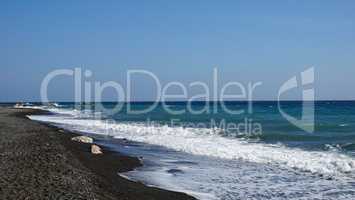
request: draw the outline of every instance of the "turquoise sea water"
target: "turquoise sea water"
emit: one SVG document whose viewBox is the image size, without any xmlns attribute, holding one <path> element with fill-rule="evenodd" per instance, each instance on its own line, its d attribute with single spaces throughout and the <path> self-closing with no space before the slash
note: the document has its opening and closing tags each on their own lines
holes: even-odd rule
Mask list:
<svg viewBox="0 0 355 200">
<path fill-rule="evenodd" d="M 128 154 L 143 157 L 144 167 L 122 175 L 153 185 L 185 192 L 202 199 L 236 199 L 240 198 L 263 199 L 350 199 L 355 197 L 355 124 L 355 101 L 315 101 L 314 114 L 314 132 L 307 132 L 289 122 L 280 112 L 280 108 L 289 115 L 301 120 L 303 102 L 291 101 L 279 102 L 252 102 L 252 111 L 248 102 L 227 102 L 226 107 L 230 110 L 243 112 L 239 114 L 228 113 L 218 102 L 193 102 L 191 106 L 186 102 L 170 102 L 165 105 L 159 103 L 151 111 L 141 114 L 133 114 L 132 111 L 140 111 L 149 107 L 154 103 L 147 102 L 124 104 L 118 112 L 112 112 L 117 103 L 89 103 L 85 104 L 59 103 L 49 106 L 31 104 L 50 111 L 54 114 L 43 116 L 30 116 L 35 120 L 51 123 L 64 128 L 96 135 L 101 143 Z M 202 111 L 199 114 L 188 112 L 189 107 L 195 111 Z M 166 109 L 173 111 L 186 111 L 179 114 L 173 114 Z M 304 126 L 312 126 L 312 124 L 300 124 Z M 233 128 L 225 129 L 228 124 Z"/>
</svg>

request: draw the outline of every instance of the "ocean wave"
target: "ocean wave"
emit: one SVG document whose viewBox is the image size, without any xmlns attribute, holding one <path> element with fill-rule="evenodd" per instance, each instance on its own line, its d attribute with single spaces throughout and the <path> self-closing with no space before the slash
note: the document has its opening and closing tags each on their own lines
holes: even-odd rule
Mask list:
<svg viewBox="0 0 355 200">
<path fill-rule="evenodd" d="M 95 112 L 89 109 L 81 110 L 68 108 L 64 108 L 64 106 L 57 103 L 53 103 L 49 105 L 29 105 L 17 106 L 17 108 L 27 108 L 34 109 L 45 110 L 53 113 L 70 117 L 81 118 L 87 118 L 99 116 L 102 117 L 102 112 Z"/>
<path fill-rule="evenodd" d="M 134 141 L 163 146 L 172 149 L 196 155 L 207 156 L 225 159 L 239 159 L 251 162 L 276 165 L 283 167 L 325 175 L 334 175 L 346 173 L 350 173 L 355 171 L 355 159 L 351 157 L 335 151 L 308 151 L 296 148 L 292 148 L 286 147 L 280 144 L 271 145 L 260 143 L 250 143 L 246 140 L 240 139 L 223 137 L 215 133 L 210 129 L 161 126 L 150 126 L 140 123 L 129 123 L 109 122 L 101 120 L 76 118 L 75 113 L 79 111 L 72 111 L 71 117 L 67 116 L 30 116 L 31 119 L 41 121 L 59 124 L 68 128 L 74 130 L 97 134 L 109 135 L 118 138 L 123 138 Z"/>
</svg>

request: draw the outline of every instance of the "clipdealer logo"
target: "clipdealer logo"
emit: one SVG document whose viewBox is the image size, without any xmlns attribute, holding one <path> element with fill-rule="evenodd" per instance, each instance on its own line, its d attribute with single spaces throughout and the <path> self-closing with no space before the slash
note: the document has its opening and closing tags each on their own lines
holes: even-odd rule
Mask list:
<svg viewBox="0 0 355 200">
<path fill-rule="evenodd" d="M 294 76 L 285 82 L 280 88 L 278 92 L 278 108 L 282 116 L 295 126 L 309 133 L 313 133 L 315 129 L 315 122 L 314 118 L 315 110 L 314 102 L 315 98 L 315 94 L 313 85 L 314 83 L 314 67 L 312 67 L 302 72 L 301 72 L 299 76 Z M 286 92 L 300 87 L 302 88 L 302 112 L 301 119 L 297 119 L 297 118 L 286 113 L 281 107 L 281 95 Z"/>
</svg>

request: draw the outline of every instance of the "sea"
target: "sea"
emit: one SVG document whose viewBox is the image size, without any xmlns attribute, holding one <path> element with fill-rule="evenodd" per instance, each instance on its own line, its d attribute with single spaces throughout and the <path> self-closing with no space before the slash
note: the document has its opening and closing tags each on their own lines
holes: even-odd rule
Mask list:
<svg viewBox="0 0 355 200">
<path fill-rule="evenodd" d="M 98 143 L 125 154 L 140 158 L 144 166 L 120 175 L 134 181 L 140 181 L 148 185 L 176 191 L 184 192 L 197 198 L 209 200 L 266 199 L 355 199 L 355 101 L 314 101 L 314 112 L 304 112 L 304 101 L 285 101 L 281 102 L 271 101 L 237 102 L 217 102 L 137 102 L 125 103 L 111 102 L 89 103 L 60 102 L 44 105 L 37 103 L 30 103 L 24 106 L 48 110 L 49 114 L 28 116 L 30 119 L 46 123 L 94 137 Z M 294 117 L 298 124 L 291 123 L 285 115 Z M 314 123 L 301 120 L 314 118 Z"/>
</svg>

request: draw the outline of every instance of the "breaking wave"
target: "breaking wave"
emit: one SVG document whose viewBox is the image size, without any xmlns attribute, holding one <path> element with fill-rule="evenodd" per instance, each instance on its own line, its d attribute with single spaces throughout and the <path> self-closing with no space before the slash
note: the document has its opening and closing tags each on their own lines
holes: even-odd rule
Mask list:
<svg viewBox="0 0 355 200">
<path fill-rule="evenodd" d="M 55 108 L 50 111 L 60 113 L 60 115 L 38 116 L 28 116 L 33 120 L 54 123 L 73 130 L 97 134 L 108 135 L 118 138 L 124 138 L 133 141 L 163 146 L 175 150 L 197 155 L 214 157 L 224 159 L 239 159 L 251 162 L 275 165 L 282 167 L 289 168 L 325 175 L 334 175 L 355 172 L 355 159 L 351 157 L 336 151 L 308 151 L 297 148 L 292 148 L 281 145 L 272 145 L 261 143 L 252 143 L 242 139 L 223 137 L 215 133 L 210 129 L 161 126 L 148 126 L 142 123 L 124 123 L 100 120 L 77 118 L 78 114 L 82 114 L 81 111 L 59 109 Z"/>
</svg>

